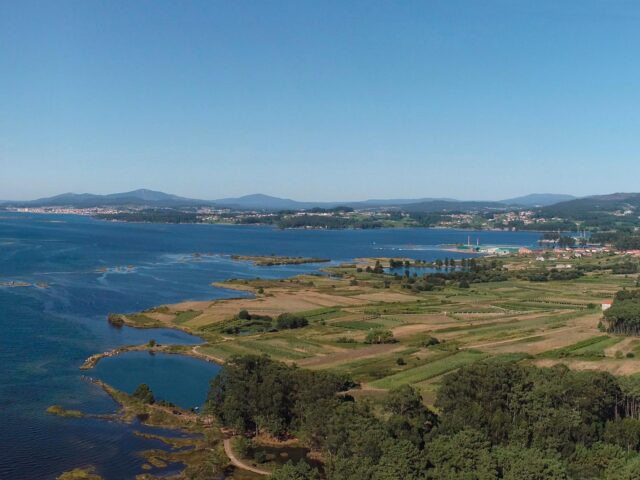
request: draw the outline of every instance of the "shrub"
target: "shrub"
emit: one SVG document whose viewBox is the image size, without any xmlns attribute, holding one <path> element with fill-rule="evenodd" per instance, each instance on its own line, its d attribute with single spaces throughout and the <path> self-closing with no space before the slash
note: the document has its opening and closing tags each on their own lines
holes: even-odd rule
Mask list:
<svg viewBox="0 0 640 480">
<path fill-rule="evenodd" d="M 436 338 L 431 336 L 427 336 L 421 343 L 422 348 L 423 347 L 429 347 L 431 346 L 440 344 L 440 341 Z"/>
<path fill-rule="evenodd" d="M 304 317 L 297 315 L 289 313 L 284 313 L 279 315 L 276 322 L 276 328 L 281 329 L 293 329 L 300 328 L 304 327 L 308 325 L 308 320 Z"/>
<path fill-rule="evenodd" d="M 336 343 L 345 343 L 354 344 L 358 342 L 355 339 L 343 336 L 336 339 Z"/>
<path fill-rule="evenodd" d="M 374 329 L 369 332 L 366 337 L 364 343 L 369 344 L 383 344 L 396 343 L 397 341 L 390 330 Z"/>
</svg>

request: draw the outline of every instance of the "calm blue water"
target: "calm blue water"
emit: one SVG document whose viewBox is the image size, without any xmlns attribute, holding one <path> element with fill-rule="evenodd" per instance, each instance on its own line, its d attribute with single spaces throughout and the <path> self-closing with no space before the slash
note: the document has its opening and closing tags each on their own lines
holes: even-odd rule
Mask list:
<svg viewBox="0 0 640 480">
<path fill-rule="evenodd" d="M 163 399 L 185 408 L 201 407 L 206 399 L 210 379 L 216 375 L 221 367 L 213 363 L 206 362 L 190 357 L 168 354 L 152 354 L 148 352 L 129 352 L 119 356 L 103 359 L 97 366 L 92 374 L 119 389 L 124 391 L 133 392 L 140 383 L 148 384 L 157 399 Z M 189 375 L 183 374 L 189 371 Z"/>
<path fill-rule="evenodd" d="M 211 282 L 232 278 L 283 277 L 317 269 L 315 265 L 261 268 L 223 256 L 231 253 L 321 256 L 337 261 L 369 256 L 401 256 L 430 260 L 457 255 L 436 250 L 438 245 L 466 241 L 469 232 L 419 229 L 362 231 L 336 231 L 276 230 L 267 228 L 201 225 L 162 225 L 111 223 L 73 216 L 14 214 L 0 212 L 0 281 L 46 282 L 49 288 L 0 288 L 0 479 L 52 479 L 62 471 L 91 463 L 108 479 L 129 479 L 141 472 L 141 462 L 134 452 L 162 446 L 157 442 L 140 439 L 132 434 L 137 427 L 90 419 L 65 419 L 47 415 L 44 411 L 52 403 L 96 413 L 114 412 L 116 405 L 103 391 L 83 379 L 79 366 L 88 355 L 126 344 L 140 344 L 152 338 L 161 343 L 199 343 L 199 339 L 176 331 L 111 328 L 105 320 L 107 313 L 136 311 L 159 304 L 191 299 L 226 298 L 239 294 L 210 286 Z M 215 374 L 217 366 L 188 358 L 164 355 L 133 354 L 105 361 L 92 373 L 125 390 L 133 390 L 138 383 L 149 382 L 158 397 L 188 406 L 202 403 L 210 376 Z M 540 235 L 533 233 L 477 232 L 481 243 L 496 244 L 534 245 Z M 191 255 L 196 252 L 213 254 L 198 258 Z"/>
</svg>

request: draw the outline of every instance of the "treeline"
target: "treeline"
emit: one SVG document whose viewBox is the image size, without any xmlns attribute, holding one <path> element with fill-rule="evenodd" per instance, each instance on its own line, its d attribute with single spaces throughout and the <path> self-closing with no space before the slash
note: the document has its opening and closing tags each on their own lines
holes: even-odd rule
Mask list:
<svg viewBox="0 0 640 480">
<path fill-rule="evenodd" d="M 385 225 L 382 221 L 371 219 L 363 219 L 317 215 L 302 215 L 300 216 L 289 216 L 280 218 L 277 222 L 278 228 L 311 228 L 334 229 L 344 229 L 348 228 L 361 229 L 370 229 L 381 228 Z"/>
<path fill-rule="evenodd" d="M 338 401 L 335 394 L 355 386 L 347 377 L 324 372 L 317 372 L 291 367 L 279 362 L 275 362 L 264 356 L 233 357 L 212 381 L 205 408 L 220 418 L 225 425 L 239 432 L 258 435 L 262 432 L 281 437 L 286 436 L 302 428 L 317 405 L 327 401 Z"/>
<path fill-rule="evenodd" d="M 504 269 L 502 262 L 496 259 L 488 260 L 479 260 L 474 258 L 458 260 L 446 258 L 443 260 L 438 259 L 432 264 L 438 271 L 444 266 L 444 270 L 424 274 L 420 277 L 415 271 L 412 275 L 408 268 L 402 277 L 395 272 L 394 278 L 401 283 L 401 287 L 415 291 L 430 291 L 448 284 L 457 284 L 463 288 L 467 288 L 473 283 L 501 282 L 509 279 L 508 271 Z"/>
<path fill-rule="evenodd" d="M 275 319 L 269 315 L 253 314 L 246 310 L 242 310 L 231 319 L 224 322 L 221 326 L 217 326 L 223 333 L 230 334 L 241 334 L 267 332 L 275 332 L 281 330 L 302 328 L 307 326 L 309 322 L 305 317 L 297 314 L 289 313 L 282 313 Z"/>
<path fill-rule="evenodd" d="M 574 221 L 566 220 L 553 220 L 555 221 L 550 221 L 530 223 L 526 224 L 522 221 L 515 221 L 505 222 L 501 224 L 496 223 L 495 228 L 514 229 L 521 231 L 537 231 L 548 232 L 567 231 L 571 231 L 576 228 L 576 224 Z"/>
<path fill-rule="evenodd" d="M 514 271 L 505 270 L 503 263 L 497 259 L 478 259 L 474 258 L 458 260 L 445 258 L 428 263 L 417 260 L 412 262 L 395 259 L 390 259 L 389 264 L 390 269 L 397 270 L 404 266 L 405 270 L 403 275 L 393 271 L 393 277 L 395 281 L 400 281 L 402 287 L 416 291 L 431 291 L 436 287 L 455 284 L 465 288 L 474 283 L 501 282 L 511 279 L 521 279 L 533 282 L 566 281 L 581 278 L 588 272 L 602 270 L 610 270 L 615 274 L 630 274 L 637 273 L 640 269 L 637 263 L 628 260 L 600 265 L 596 264 L 579 264 L 571 268 L 530 268 Z M 421 267 L 427 266 L 434 267 L 437 271 L 420 275 L 415 271 L 411 273 L 411 267 Z M 378 261 L 375 268 L 368 268 L 368 272 L 382 274 L 384 270 Z M 391 281 L 385 281 L 385 287 L 391 286 Z"/>
<path fill-rule="evenodd" d="M 427 227 L 431 227 L 436 225 L 442 221 L 451 220 L 452 216 L 438 213 L 428 213 L 410 212 L 408 214 L 410 219 L 417 224 L 417 226 Z"/>
<path fill-rule="evenodd" d="M 349 213 L 354 212 L 354 208 L 346 206 L 336 206 L 338 207 L 328 208 L 315 207 L 308 210 L 307 211 L 311 213 Z"/>
<path fill-rule="evenodd" d="M 640 335 L 640 290 L 623 290 L 616 293 L 612 306 L 604 312 L 605 323 L 607 331 L 613 333 L 629 335 Z"/>
<path fill-rule="evenodd" d="M 161 209 L 151 209 L 132 212 L 121 212 L 110 214 L 96 214 L 95 218 L 114 221 L 134 222 L 157 223 L 199 223 L 201 220 L 199 214 L 177 210 Z"/>
<path fill-rule="evenodd" d="M 604 244 L 610 244 L 621 250 L 631 250 L 640 249 L 640 234 L 628 229 L 623 229 L 615 231 L 594 233 L 590 238 L 594 242 Z"/>
<path fill-rule="evenodd" d="M 526 271 L 519 274 L 520 278 L 522 278 L 534 282 L 561 281 L 573 280 L 585 276 L 582 270 L 577 268 L 560 270 L 556 268 L 552 268 L 548 270 L 544 269 L 538 270 Z"/>
<path fill-rule="evenodd" d="M 343 391 L 354 385 L 347 379 L 333 374 L 307 371 L 270 361 L 265 357 L 235 358 L 212 383 L 206 407 L 232 429 L 248 435 L 264 432 L 279 436 L 296 436 L 307 446 L 320 453 L 325 462 L 323 473 L 303 463 L 288 465 L 274 473 L 274 480 L 307 480 L 323 478 L 330 480 L 431 480 L 477 479 L 542 480 L 595 479 L 618 480 L 640 478 L 640 421 L 638 417 L 640 394 L 637 380 L 619 380 L 605 372 L 574 372 L 561 365 L 548 369 L 491 361 L 472 364 L 444 377 L 436 399 L 439 416 L 425 407 L 418 392 L 408 386 L 390 392 L 384 404 L 374 407 L 366 402 L 356 402 Z"/>
</svg>

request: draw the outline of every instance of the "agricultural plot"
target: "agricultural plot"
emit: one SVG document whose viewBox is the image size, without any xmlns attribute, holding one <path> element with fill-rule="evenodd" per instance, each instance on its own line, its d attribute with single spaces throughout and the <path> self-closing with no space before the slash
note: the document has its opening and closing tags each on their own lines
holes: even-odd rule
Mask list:
<svg viewBox="0 0 640 480">
<path fill-rule="evenodd" d="M 432 397 L 442 376 L 469 363 L 498 359 L 549 365 L 560 363 L 579 369 L 592 368 L 627 374 L 640 373 L 640 361 L 633 358 L 640 353 L 640 341 L 604 333 L 597 328 L 602 315 L 600 304 L 621 289 L 635 287 L 636 276 L 614 275 L 606 269 L 587 273 L 573 280 L 534 282 L 513 274 L 504 281 L 471 283 L 470 288 L 461 288 L 457 281 L 441 282 L 428 290 L 408 289 L 406 279 L 363 271 L 363 266 L 372 265 L 363 260 L 360 264 L 327 268 L 330 276 L 303 275 L 286 280 L 241 280 L 225 282 L 224 287 L 238 290 L 253 297 L 211 302 L 191 302 L 166 306 L 126 317 L 130 322 L 143 326 L 166 325 L 204 336 L 208 343 L 197 348 L 198 353 L 225 360 L 235 355 L 264 354 L 281 361 L 317 370 L 325 369 L 345 373 L 362 383 L 363 389 L 372 392 L 408 384 L 417 386 L 427 399 Z M 235 318 L 242 309 L 252 315 L 273 317 L 273 328 L 238 335 L 223 331 L 220 326 Z M 304 328 L 278 329 L 276 319 L 283 312 L 307 319 Z M 505 261 L 516 272 L 526 271 L 532 261 L 527 258 L 511 257 Z M 594 258 L 563 261 L 576 266 L 610 259 Z M 367 343 L 371 333 L 389 343 L 379 345 Z M 386 337 L 376 332 L 387 331 Z"/>
</svg>

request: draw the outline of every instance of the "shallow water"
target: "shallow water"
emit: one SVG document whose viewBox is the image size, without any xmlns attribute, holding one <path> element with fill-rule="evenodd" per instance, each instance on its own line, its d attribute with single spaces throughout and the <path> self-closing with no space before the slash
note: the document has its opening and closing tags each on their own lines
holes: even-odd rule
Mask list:
<svg viewBox="0 0 640 480">
<path fill-rule="evenodd" d="M 181 355 L 144 352 L 127 352 L 116 357 L 112 357 L 101 360 L 91 374 L 120 390 L 131 393 L 142 383 L 148 384 L 156 398 L 168 401 L 186 409 L 202 406 L 206 398 L 210 379 L 217 375 L 221 367 L 216 364 Z"/>
<path fill-rule="evenodd" d="M 91 463 L 108 479 L 130 479 L 140 472 L 142 462 L 134 452 L 162 446 L 158 443 L 133 436 L 136 426 L 90 419 L 68 419 L 46 415 L 45 408 L 53 403 L 93 413 L 113 412 L 117 405 L 99 388 L 83 379 L 83 372 L 78 369 L 86 357 L 121 345 L 145 343 L 152 338 L 161 343 L 199 343 L 199 338 L 166 329 L 141 330 L 111 327 L 106 321 L 107 313 L 137 311 L 156 305 L 188 300 L 236 297 L 240 293 L 212 287 L 210 283 L 230 278 L 283 277 L 316 270 L 318 265 L 259 267 L 229 259 L 226 254 L 264 254 L 322 256 L 337 261 L 369 256 L 401 256 L 430 260 L 458 255 L 437 251 L 438 245 L 466 241 L 470 232 L 422 229 L 339 231 L 276 230 L 271 228 L 203 225 L 165 225 L 112 223 L 74 216 L 14 214 L 2 212 L 0 216 L 0 282 L 46 283 L 48 288 L 0 286 L 0 479 L 52 479 L 62 471 Z M 147 359 L 143 353 L 103 360 L 94 374 L 125 390 L 133 390 L 138 383 L 149 383 L 158 397 L 187 406 L 203 402 L 209 375 L 215 375 L 217 367 L 194 359 L 162 355 Z M 533 245 L 540 236 L 535 233 L 472 232 L 482 243 Z M 172 388 L 173 383 L 185 381 L 183 394 Z M 193 252 L 213 254 L 198 257 Z"/>
</svg>

